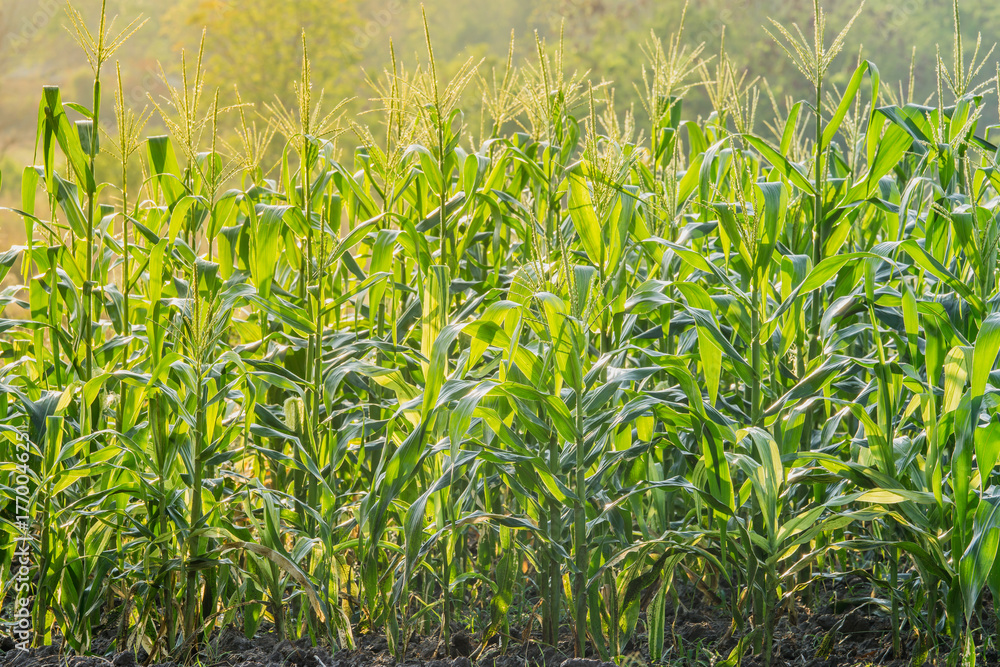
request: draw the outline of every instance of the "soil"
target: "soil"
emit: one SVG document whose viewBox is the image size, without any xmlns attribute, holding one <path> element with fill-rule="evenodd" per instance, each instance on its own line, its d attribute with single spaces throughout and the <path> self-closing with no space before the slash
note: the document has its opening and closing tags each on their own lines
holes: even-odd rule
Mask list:
<svg viewBox="0 0 1000 667">
<path fill-rule="evenodd" d="M 437 636 L 411 637 L 403 662 L 394 660 L 384 635 L 368 634 L 357 637 L 355 650 L 338 650 L 311 645 L 308 639 L 279 641 L 273 632 L 263 630 L 250 640 L 234 627 L 219 631 L 191 662 L 204 667 L 616 667 L 589 655 L 585 658 L 572 658 L 572 637 L 567 633 L 557 647 L 545 646 L 530 638 L 523 642 L 524 628 L 513 628 L 505 652 L 495 637 L 484 647 L 463 631 L 453 633 L 452 657 L 447 657 Z M 834 597 L 830 604 L 783 610 L 776 626 L 772 664 L 776 667 L 843 667 L 945 665 L 948 646 L 941 646 L 936 660 L 932 649 L 929 661 L 919 662 L 918 639 L 904 623 L 901 656 L 892 657 L 892 634 L 888 617 L 862 596 L 845 599 Z M 667 665 L 707 666 L 725 659 L 737 645 L 739 631 L 734 632 L 727 609 L 710 603 L 694 590 L 681 597 L 675 613 L 668 612 L 664 661 Z M 11 638 L 0 638 L 0 667 L 182 667 L 174 662 L 152 663 L 144 653 L 109 651 L 106 655 L 76 656 L 62 651 L 58 638 L 54 645 L 23 651 L 16 649 Z M 637 634 L 632 638 L 618 667 L 650 665 L 644 619 L 640 617 Z M 995 648 L 987 648 L 978 655 L 978 664 L 1000 665 L 1000 656 Z M 987 613 L 977 643 L 993 633 L 992 613 Z M 762 667 L 763 659 L 747 655 L 740 664 L 744 667 Z"/>
</svg>

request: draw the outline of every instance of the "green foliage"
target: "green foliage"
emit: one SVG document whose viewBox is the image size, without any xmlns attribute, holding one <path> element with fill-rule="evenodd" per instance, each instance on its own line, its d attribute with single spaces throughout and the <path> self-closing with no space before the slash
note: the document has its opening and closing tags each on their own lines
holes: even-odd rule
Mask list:
<svg viewBox="0 0 1000 667">
<path fill-rule="evenodd" d="M 35 643 L 61 632 L 72 650 L 86 651 L 108 614 L 121 608 L 117 646 L 185 658 L 218 626 L 237 622 L 250 636 L 267 620 L 280 634 L 351 647 L 356 631 L 383 631 L 400 658 L 414 629 L 439 630 L 447 653 L 454 625 L 507 641 L 513 610 L 533 608 L 547 644 L 572 632 L 574 650 L 616 659 L 643 629 L 654 661 L 702 655 L 668 639 L 666 617 L 682 576 L 731 613 L 738 642 L 726 665 L 753 651 L 770 663 L 776 617 L 822 580 L 850 571 L 868 579 L 893 625 L 896 652 L 903 632 L 917 635 L 922 651 L 955 652 L 971 665 L 983 589 L 1000 596 L 1000 496 L 994 474 L 1000 455 L 996 365 L 1000 339 L 996 273 L 1000 200 L 997 152 L 981 119 L 988 98 L 970 82 L 982 61 L 964 62 L 959 38 L 952 66 L 938 65 L 950 101 L 931 106 L 886 99 L 876 66 L 862 60 L 840 94 L 823 79 L 847 32 L 826 44 L 817 3 L 813 38 L 776 26 L 774 30 L 813 86 L 812 133 L 800 103 L 776 120 L 778 145 L 754 132 L 758 84 L 736 70 L 724 49 L 712 66 L 675 38 L 650 42 L 640 79 L 649 124 L 616 110 L 613 89 L 567 71 L 564 40 L 553 47 L 538 37 L 531 61 L 481 80 L 487 101 L 475 135 L 461 108 L 463 92 L 477 80 L 475 59 L 444 78 L 425 22 L 426 62 L 408 71 L 394 59 L 374 84 L 382 126 L 348 122 L 312 88 L 317 49 L 302 36 L 291 96 L 257 110 L 224 106 L 205 87 L 206 45 L 156 108 L 170 133 L 141 139 L 148 113 L 129 111 L 118 71 L 117 130 L 103 142 L 123 182 L 111 187 L 96 168 L 103 66 L 128 35 L 74 21 L 93 72 L 93 97 L 70 104 L 57 86 L 44 87 L 38 117 L 38 163 L 21 174 L 25 244 L 0 253 L 0 279 L 19 261 L 26 282 L 0 291 L 0 430 L 6 472 L 21 441 L 29 452 Z M 15 487 L 2 489 L 5 546 L 18 536 Z M 708 92 L 714 112 L 691 120 L 681 99 L 697 85 Z M 337 149 L 349 128 L 360 143 L 347 157 Z M 276 136 L 277 164 L 266 161 Z"/>
</svg>

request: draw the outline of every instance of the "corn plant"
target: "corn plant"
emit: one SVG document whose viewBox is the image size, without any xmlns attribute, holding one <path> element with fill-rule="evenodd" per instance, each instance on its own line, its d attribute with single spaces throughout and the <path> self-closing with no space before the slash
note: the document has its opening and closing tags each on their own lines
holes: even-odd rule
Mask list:
<svg viewBox="0 0 1000 667">
<path fill-rule="evenodd" d="M 651 36 L 636 74 L 643 111 L 622 111 L 613 83 L 568 70 L 563 35 L 554 47 L 536 34 L 531 58 L 518 64 L 513 41 L 502 68 L 488 75 L 471 59 L 446 81 L 424 20 L 427 58 L 409 70 L 389 44 L 389 65 L 371 80 L 375 109 L 355 119 L 313 87 L 310 62 L 325 53 L 301 34 L 301 73 L 292 97 L 255 107 L 204 86 L 204 44 L 145 110 L 130 110 L 121 86 L 129 65 L 118 62 L 113 125 L 101 111 L 106 67 L 141 19 L 116 32 L 103 9 L 96 33 L 72 9 L 68 17 L 93 72 L 93 96 L 77 104 L 53 86 L 41 89 L 35 163 L 23 169 L 20 209 L 26 243 L 0 252 L 0 279 L 19 265 L 22 283 L 0 291 L 0 447 L 8 473 L 23 442 L 29 483 L 2 486 L 3 544 L 30 537 L 36 646 L 60 633 L 72 651 L 87 653 L 97 632 L 114 628 L 115 649 L 142 649 L 152 658 L 192 658 L 213 630 L 227 625 L 350 648 L 357 632 L 383 632 L 396 659 L 405 660 L 412 633 L 438 634 L 440 656 L 458 652 L 456 629 L 467 629 L 481 654 L 495 637 L 507 651 L 514 622 L 548 646 L 569 640 L 575 654 L 621 660 L 644 628 L 654 662 L 685 649 L 667 638 L 667 608 L 687 580 L 731 621 L 737 642 L 725 665 L 755 654 L 771 665 L 778 617 L 845 572 L 863 573 L 892 625 L 892 651 L 903 658 L 907 644 L 974 665 L 984 589 L 1000 596 L 997 385 L 1000 173 L 984 115 L 996 91 L 978 45 L 967 62 L 957 1 L 952 63 L 938 59 L 936 96 L 922 104 L 888 90 L 874 64 L 860 58 L 842 87 L 832 86 L 832 66 L 861 10 L 828 45 L 824 12 L 813 3 L 813 36 L 773 23 L 775 37 L 813 87 L 811 100 L 781 106 L 758 74 L 681 38 Z M 708 95 L 713 113 L 689 119 L 683 100 L 696 85 Z M 22 491 L 29 492 L 30 526 L 13 519 Z M 761 120 L 761 94 L 769 95 L 776 117 Z M 148 123 L 162 121 L 166 134 L 144 137 Z"/>
</svg>

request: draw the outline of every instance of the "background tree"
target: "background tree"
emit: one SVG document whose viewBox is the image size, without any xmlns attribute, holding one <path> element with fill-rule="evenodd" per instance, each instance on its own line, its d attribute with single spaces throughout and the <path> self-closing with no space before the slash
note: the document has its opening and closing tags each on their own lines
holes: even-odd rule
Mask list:
<svg viewBox="0 0 1000 667">
<path fill-rule="evenodd" d="M 301 67 L 301 32 L 304 28 L 318 56 L 312 62 L 313 84 L 338 100 L 358 94 L 356 67 L 361 53 L 348 47 L 345 38 L 358 21 L 358 4 L 349 0 L 301 0 L 277 3 L 269 0 L 181 0 L 169 8 L 164 18 L 164 32 L 179 35 L 187 44 L 200 33 L 202 26 L 207 27 L 206 54 L 206 86 L 231 91 L 233 83 L 238 83 L 244 102 L 271 102 L 276 94 L 288 103 L 293 93 L 292 82 L 296 81 Z"/>
</svg>

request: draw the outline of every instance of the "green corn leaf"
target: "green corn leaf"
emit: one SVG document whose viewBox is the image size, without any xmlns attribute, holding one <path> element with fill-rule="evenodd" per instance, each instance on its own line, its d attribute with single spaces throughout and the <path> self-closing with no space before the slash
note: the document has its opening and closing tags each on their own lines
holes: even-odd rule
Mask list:
<svg viewBox="0 0 1000 667">
<path fill-rule="evenodd" d="M 822 138 L 823 145 L 829 145 L 838 131 L 851 107 L 855 102 L 855 98 L 860 88 L 864 75 L 868 73 L 870 81 L 870 104 L 873 108 L 877 101 L 879 93 L 880 77 L 877 67 L 870 61 L 864 60 L 856 68 L 847 86 L 844 90 L 838 107 L 823 131 Z"/>
<path fill-rule="evenodd" d="M 804 168 L 793 164 L 780 152 L 762 139 L 752 135 L 739 135 L 752 146 L 769 162 L 774 166 L 783 177 L 810 196 L 815 195 L 815 188 L 804 173 Z"/>
<path fill-rule="evenodd" d="M 40 134 L 44 126 L 43 143 L 47 146 L 51 145 L 51 137 L 55 139 L 70 165 L 81 187 L 87 192 L 95 192 L 96 184 L 88 160 L 80 141 L 80 136 L 73 124 L 69 121 L 62 103 L 59 86 L 44 86 L 38 117 L 44 118 L 44 123 L 39 124 Z M 51 154 L 46 150 L 46 177 L 51 178 L 54 173 L 54 166 L 50 159 Z"/>
<path fill-rule="evenodd" d="M 976 340 L 973 354 L 971 382 L 971 394 L 974 401 L 983 395 L 990 373 L 995 366 L 997 355 L 1000 350 L 1000 313 L 992 313 L 985 319 L 980 327 Z"/>
<path fill-rule="evenodd" d="M 575 228 L 592 263 L 602 267 L 606 259 L 604 238 L 589 187 L 580 170 L 569 173 L 569 212 Z"/>
<path fill-rule="evenodd" d="M 260 204 L 256 208 L 251 235 L 251 253 L 250 272 L 260 298 L 267 301 L 271 292 L 275 271 L 281 248 L 283 218 L 293 207 L 285 205 L 266 205 Z"/>
<path fill-rule="evenodd" d="M 997 549 L 1000 544 L 1000 499 L 994 493 L 983 498 L 976 509 L 973 523 L 972 538 L 960 561 L 959 568 L 959 576 L 964 605 L 966 623 L 972 619 L 976 601 L 979 596 L 996 559 Z"/>
</svg>

